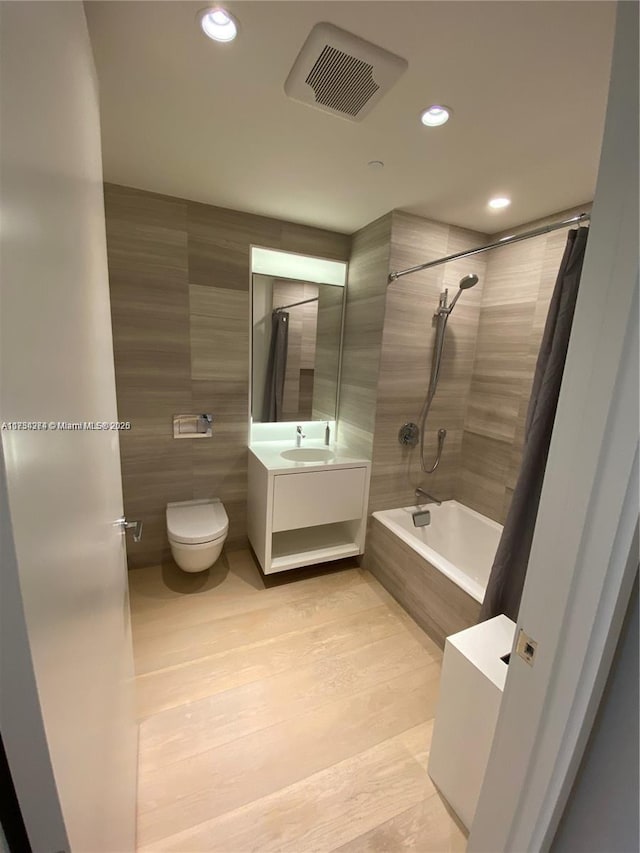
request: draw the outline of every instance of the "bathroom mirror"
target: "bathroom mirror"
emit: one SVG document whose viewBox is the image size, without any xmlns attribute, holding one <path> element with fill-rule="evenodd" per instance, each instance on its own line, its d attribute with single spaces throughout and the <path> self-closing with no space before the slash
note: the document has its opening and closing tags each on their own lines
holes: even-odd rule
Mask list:
<svg viewBox="0 0 640 853">
<path fill-rule="evenodd" d="M 253 273 L 252 278 L 252 387 L 251 411 L 254 424 L 292 421 L 334 420 L 336 416 L 345 286 Z"/>
</svg>

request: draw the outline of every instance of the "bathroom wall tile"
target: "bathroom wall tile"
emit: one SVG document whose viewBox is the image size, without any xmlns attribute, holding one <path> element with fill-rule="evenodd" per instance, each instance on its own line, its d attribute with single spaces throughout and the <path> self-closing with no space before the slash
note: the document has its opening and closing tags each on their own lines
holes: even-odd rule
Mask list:
<svg viewBox="0 0 640 853">
<path fill-rule="evenodd" d="M 367 551 L 364 557 L 362 565 L 375 576 L 399 603 L 406 607 L 410 594 L 408 588 L 408 557 L 406 549 L 402 548 L 402 542 L 391 534 L 377 519 L 369 518 L 367 534 Z M 420 578 L 412 578 L 413 582 L 412 597 L 417 601 L 424 601 L 423 590 L 419 588 Z"/>
<path fill-rule="evenodd" d="M 138 276 L 143 279 L 153 281 L 179 278 L 184 272 L 186 256 L 186 235 L 182 231 L 153 227 L 147 227 L 124 220 L 114 220 L 107 233 L 107 239 L 111 242 L 112 272 Z"/>
<path fill-rule="evenodd" d="M 376 421 L 376 438 L 370 494 L 369 511 L 410 505 L 416 502 L 414 494 L 416 486 L 423 487 L 439 499 L 446 500 L 454 497 L 454 488 L 459 464 L 462 439 L 462 431 L 447 427 L 447 434 L 440 464 L 434 473 L 426 474 L 422 471 L 419 446 L 412 448 L 401 445 L 398 440 L 398 431 L 403 421 L 391 410 L 384 413 L 379 406 Z M 427 424 L 424 455 L 427 466 L 431 466 L 437 455 L 438 438 L 437 433 L 438 427 L 446 422 L 433 421 L 433 429 Z"/>
<path fill-rule="evenodd" d="M 142 519 L 144 527 L 142 542 L 134 543 L 132 537 L 127 537 L 127 550 L 130 568 L 161 563 L 168 555 L 165 514 L 167 502 L 175 500 L 187 500 L 192 497 L 191 466 L 191 442 L 175 441 L 172 436 L 154 437 L 132 434 L 129 440 L 121 444 L 121 461 L 123 472 L 124 513 L 132 520 Z"/>
<path fill-rule="evenodd" d="M 391 214 L 367 226 L 353 236 L 346 305 L 340 395 L 339 424 L 339 440 L 348 446 L 353 453 L 369 458 L 372 454 L 379 364 L 385 308 L 391 232 Z"/>
<path fill-rule="evenodd" d="M 154 354 L 154 349 L 162 357 L 178 358 L 176 369 L 184 367 L 180 359 L 189 348 L 184 345 L 188 339 L 189 305 L 185 279 L 145 281 L 132 274 L 127 275 L 115 273 L 110 275 L 111 305 L 114 334 L 120 344 L 116 356 L 128 360 L 130 355 L 141 360 Z"/>
<path fill-rule="evenodd" d="M 307 306 L 301 305 L 289 311 L 287 355 L 283 397 L 283 421 L 300 419 L 300 372 L 303 365 L 302 357 L 304 329 L 304 310 Z M 305 283 L 301 282 L 292 282 L 285 280 L 275 279 L 273 285 L 273 307 L 289 305 L 307 299 Z"/>
<path fill-rule="evenodd" d="M 281 232 L 281 248 L 286 251 L 344 261 L 349 260 L 351 248 L 351 236 L 283 221 Z"/>
<path fill-rule="evenodd" d="M 363 564 L 371 572 L 442 649 L 447 636 L 476 624 L 479 615 L 480 605 L 392 533 L 378 519 L 372 519 L 368 530 L 367 549 Z"/>
<path fill-rule="evenodd" d="M 371 431 L 366 425 L 362 426 L 357 423 L 358 409 L 352 417 L 349 421 L 349 413 L 345 412 L 345 423 L 339 422 L 337 437 L 341 445 L 347 447 L 352 455 L 357 458 L 365 459 L 370 458 L 371 450 Z"/>
<path fill-rule="evenodd" d="M 132 519 L 143 518 L 144 525 L 141 543 L 135 543 L 130 535 L 127 535 L 126 547 L 128 568 L 132 570 L 153 565 L 162 565 L 171 559 L 170 549 L 166 533 L 166 521 L 165 508 L 156 509 L 136 504 L 125 500 L 124 509 L 126 517 Z"/>
<path fill-rule="evenodd" d="M 191 377 L 195 379 L 237 381 L 248 376 L 248 328 L 245 320 L 220 317 L 208 317 L 194 314 L 191 318 Z"/>
<path fill-rule="evenodd" d="M 213 440 L 201 440 L 186 443 L 207 445 L 212 443 L 232 443 L 247 446 L 248 430 L 248 393 L 247 382 L 240 380 L 231 382 L 223 380 L 192 380 L 191 386 L 192 403 L 194 411 L 211 413 L 213 417 Z"/>
<path fill-rule="evenodd" d="M 248 291 L 249 283 L 249 261 L 251 245 L 284 250 L 340 260 L 349 260 L 350 236 L 256 215 L 187 201 L 189 277 L 190 283 Z"/>
<path fill-rule="evenodd" d="M 478 393 L 473 385 L 464 423 L 466 429 L 475 434 L 512 443 L 515 433 L 515 425 L 519 404 L 518 398 L 512 395 L 504 396 L 493 393 Z"/>
<path fill-rule="evenodd" d="M 485 465 L 489 465 L 494 473 L 493 479 L 504 482 L 504 477 L 509 461 L 510 443 L 490 438 L 465 430 L 463 438 L 462 451 L 467 468 L 473 473 L 484 474 Z"/>
<path fill-rule="evenodd" d="M 472 266 L 480 279 L 477 286 L 462 296 L 448 324 L 437 393 L 432 403 L 426 426 L 425 458 L 430 462 L 436 458 L 438 428 L 447 428 L 448 434 L 442 460 L 436 472 L 427 476 L 421 470 L 419 450 L 401 447 L 397 439 L 398 430 L 404 421 L 419 422 L 428 389 L 436 330 L 434 315 L 441 291 L 449 286 L 451 299 L 462 275 L 472 271 L 468 264 L 460 261 L 415 273 L 388 286 L 378 385 L 370 511 L 413 503 L 415 486 L 422 486 L 441 499 L 454 497 L 467 403 L 475 355 L 478 318 L 486 261 L 480 260 Z M 433 222 L 394 210 L 392 222 L 390 269 L 399 269 L 474 247 L 486 240 L 484 235 Z"/>
<path fill-rule="evenodd" d="M 189 282 L 193 284 L 248 291 L 250 276 L 250 249 L 251 243 L 280 249 L 281 223 L 275 220 L 189 201 L 187 208 Z"/>
<path fill-rule="evenodd" d="M 245 544 L 247 538 L 246 527 L 246 506 L 247 446 L 232 449 L 218 447 L 213 454 L 209 454 L 205 460 L 196 460 L 193 473 L 193 493 L 195 498 L 206 498 L 219 497 L 224 504 L 229 518 L 229 530 L 227 540 L 229 545 Z"/>
<path fill-rule="evenodd" d="M 436 259 L 447 255 L 450 225 L 433 221 L 395 209 L 392 214 L 392 246 L 390 258 L 392 270 L 398 270 L 417 265 L 430 259 Z M 443 267 L 441 266 L 414 274 L 410 277 L 397 280 L 391 287 L 400 287 L 408 281 L 415 282 L 419 280 L 441 283 L 444 274 Z"/>
<path fill-rule="evenodd" d="M 249 365 L 248 293 L 222 288 L 209 288 L 190 284 L 190 324 L 191 378 L 201 380 L 247 381 Z"/>
<path fill-rule="evenodd" d="M 456 491 L 458 497 L 501 523 L 505 518 L 520 468 L 524 441 L 524 429 L 534 372 L 551 296 L 567 239 L 567 230 L 560 230 L 488 253 L 487 281 L 483 293 L 475 361 L 465 423 L 461 469 Z M 518 231 L 530 230 L 551 221 L 567 218 L 591 206 L 583 205 L 576 209 L 561 212 L 521 227 Z M 508 448 L 507 465 L 491 451 L 500 445 L 490 444 L 492 440 L 503 442 Z"/>
<path fill-rule="evenodd" d="M 475 473 L 464 467 L 459 474 L 456 495 L 456 500 L 495 521 L 501 522 L 504 501 L 505 489 L 504 484 L 496 480 L 488 478 L 485 472 Z"/>
<path fill-rule="evenodd" d="M 300 373 L 299 394 L 299 420 L 309 420 L 312 418 L 313 406 L 314 382 L 314 371 L 307 369 L 301 369 Z"/>
<path fill-rule="evenodd" d="M 300 306 L 302 322 L 301 361 L 301 369 L 308 370 L 313 370 L 315 366 L 318 311 L 318 302 L 313 302 Z M 318 299 L 318 287 L 311 284 L 305 284 L 304 289 L 304 300 L 313 299 Z"/>
<path fill-rule="evenodd" d="M 186 232 L 186 200 L 111 183 L 104 183 L 104 197 L 110 222 L 106 222 L 109 229 L 114 220 L 125 219 L 146 227 L 156 227 Z"/>
<path fill-rule="evenodd" d="M 110 276 L 120 273 L 147 281 L 156 281 L 160 279 L 181 280 L 186 274 L 187 254 L 186 223 L 186 205 L 183 201 L 115 185 L 106 184 L 105 190 L 106 228 Z"/>
<path fill-rule="evenodd" d="M 199 285 L 189 284 L 189 306 L 190 314 L 219 318 L 246 319 L 248 315 L 249 305 L 249 293 L 226 288 L 208 287 Z"/>
<path fill-rule="evenodd" d="M 119 418 L 132 421 L 135 417 L 164 416 L 189 400 L 185 398 L 190 373 L 188 301 L 185 282 L 158 282 L 151 286 L 121 275 L 113 275 L 110 280 L 112 299 L 112 320 Z"/>
<path fill-rule="evenodd" d="M 387 272 L 488 242 L 486 236 L 395 211 L 354 234 L 346 313 L 340 412 L 340 437 L 358 454 L 374 459 L 371 493 L 373 507 L 404 505 L 416 484 L 423 484 L 440 497 L 454 496 L 501 520 L 519 467 L 526 409 L 539 342 L 567 233 L 563 231 L 500 250 L 418 273 L 387 286 Z M 119 418 L 132 421 L 134 429 L 120 436 L 126 513 L 145 520 L 145 538 L 138 546 L 128 540 L 129 566 L 143 566 L 168 558 L 164 515 L 166 501 L 218 495 L 224 500 L 231 522 L 230 541 L 242 541 L 246 532 L 246 455 L 248 396 L 248 316 L 249 254 L 251 244 L 348 260 L 352 240 L 348 236 L 113 185 L 104 186 Z M 416 452 L 403 450 L 397 442 L 397 431 L 403 419 L 417 419 L 426 393 L 433 343 L 432 314 L 443 286 L 454 292 L 461 275 L 478 273 L 480 282 L 460 299 L 448 329 L 439 390 L 427 426 L 427 455 L 434 453 L 440 424 L 450 430 L 441 467 L 423 481 Z M 198 442 L 173 441 L 171 414 L 193 410 L 214 412 L 214 439 Z M 496 426 L 496 405 L 505 423 Z"/>
<path fill-rule="evenodd" d="M 192 446 L 192 470 L 193 496 L 197 498 L 219 497 L 225 505 L 230 520 L 229 543 L 245 542 L 246 538 L 247 430 L 248 397 L 246 382 L 204 381 L 193 380 L 192 387 L 194 407 L 213 413 L 213 435 L 211 439 L 189 442 Z"/>
<path fill-rule="evenodd" d="M 319 295 L 316 330 L 316 355 L 314 369 L 312 408 L 313 419 L 334 420 L 336 416 L 336 403 L 340 353 L 336 342 L 340 340 L 342 324 L 342 311 L 344 292 L 343 288 L 322 288 Z"/>
<path fill-rule="evenodd" d="M 525 438 L 526 415 L 528 410 L 529 402 L 530 388 L 521 397 L 519 408 L 515 424 L 515 432 L 513 441 L 511 445 L 511 450 L 509 464 L 506 475 L 505 485 L 509 489 L 514 490 L 519 473 L 521 462 Z"/>
<path fill-rule="evenodd" d="M 502 516 L 508 467 L 510 463 L 511 443 L 465 431 L 462 443 L 461 462 L 456 489 L 456 496 L 459 501 L 494 520 L 500 520 Z"/>
<path fill-rule="evenodd" d="M 127 536 L 128 559 L 131 567 L 161 562 L 167 554 L 164 514 L 167 501 L 191 497 L 190 456 L 187 448 L 174 448 L 171 419 L 173 412 L 190 409 L 189 313 L 187 281 L 186 205 L 183 201 L 107 184 L 105 188 L 105 203 L 116 382 L 119 419 L 132 422 L 132 429 L 120 434 L 120 446 L 125 514 L 132 519 L 142 519 L 144 524 L 143 541 L 137 544 Z"/>
<path fill-rule="evenodd" d="M 505 368 L 509 368 L 507 378 L 514 376 L 517 383 L 519 375 L 527 369 L 523 362 L 529 352 L 529 342 L 536 306 L 536 300 L 492 306 L 483 306 L 480 312 L 476 354 L 476 373 L 489 378 L 501 375 Z"/>
<path fill-rule="evenodd" d="M 517 305 L 526 302 L 536 302 L 541 278 L 546 234 L 538 237 L 495 249 L 490 254 L 487 271 L 487 276 L 483 294 L 483 307 L 508 304 Z"/>
<path fill-rule="evenodd" d="M 224 501 L 230 520 L 229 544 L 246 542 L 246 465 L 248 426 L 249 320 L 249 252 L 251 244 L 300 251 L 311 244 L 316 255 L 347 260 L 350 239 L 342 235 L 158 195 L 125 187 L 105 185 L 105 197 L 115 365 L 119 419 L 132 421 L 133 430 L 120 434 L 124 503 L 127 516 L 144 520 L 143 542 L 126 541 L 130 569 L 170 560 L 165 515 L 167 501 L 218 496 Z M 176 412 L 213 412 L 214 438 L 196 441 L 173 440 L 172 417 Z"/>
<path fill-rule="evenodd" d="M 447 238 L 446 254 L 450 255 L 465 251 L 485 245 L 490 240 L 489 235 L 469 229 L 454 226 L 450 226 Z M 447 274 L 451 275 L 451 280 L 456 288 L 460 278 L 467 273 L 475 273 L 479 275 L 479 284 L 475 286 L 474 290 L 483 284 L 482 269 L 481 265 L 486 263 L 486 255 L 479 255 L 450 262 L 445 265 L 445 282 Z"/>
<path fill-rule="evenodd" d="M 294 420 L 298 415 L 300 403 L 299 399 L 300 395 L 301 345 L 303 329 L 302 315 L 289 316 L 289 343 L 288 347 L 283 396 L 283 420 Z"/>
</svg>

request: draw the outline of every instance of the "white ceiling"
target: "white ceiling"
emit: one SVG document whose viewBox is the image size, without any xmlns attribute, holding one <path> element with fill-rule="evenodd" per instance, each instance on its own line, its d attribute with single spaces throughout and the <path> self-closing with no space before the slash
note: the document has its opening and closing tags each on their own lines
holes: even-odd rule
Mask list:
<svg viewBox="0 0 640 853">
<path fill-rule="evenodd" d="M 85 3 L 100 85 L 105 180 L 139 188 L 350 233 L 396 207 L 437 220 L 492 233 L 593 199 L 604 119 L 615 14 L 614 2 L 407 2 L 395 1 L 325 2 L 227 2 L 241 24 L 240 36 L 232 44 L 218 44 L 203 37 L 195 18 L 205 2 L 90 2 Z M 409 70 L 360 124 L 345 121 L 288 99 L 282 85 L 311 28 L 322 20 L 330 22 L 409 60 Z M 454 117 L 442 128 L 424 129 L 417 120 L 421 109 L 434 102 L 452 106 Z M 505 211 L 489 212 L 485 202 L 495 194 L 508 194 L 514 203 Z M 385 169 L 375 171 L 366 166 L 369 160 L 384 160 Z"/>
</svg>

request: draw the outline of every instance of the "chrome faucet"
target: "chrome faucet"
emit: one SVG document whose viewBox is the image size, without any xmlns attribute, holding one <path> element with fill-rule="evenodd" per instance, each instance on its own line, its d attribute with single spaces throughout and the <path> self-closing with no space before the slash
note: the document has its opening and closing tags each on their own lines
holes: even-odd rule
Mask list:
<svg viewBox="0 0 640 853">
<path fill-rule="evenodd" d="M 432 502 L 439 506 L 443 503 L 438 499 L 427 492 L 421 488 L 417 487 L 415 491 L 415 497 L 417 498 L 422 497 L 426 498 L 428 502 Z"/>
<path fill-rule="evenodd" d="M 298 425 L 296 429 L 296 445 L 297 447 L 301 447 L 301 440 L 307 436 L 302 432 L 302 426 Z"/>
</svg>

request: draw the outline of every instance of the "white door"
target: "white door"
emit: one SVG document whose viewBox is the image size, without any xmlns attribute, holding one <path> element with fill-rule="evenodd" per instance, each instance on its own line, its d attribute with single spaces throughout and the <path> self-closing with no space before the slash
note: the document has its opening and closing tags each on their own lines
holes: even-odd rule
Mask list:
<svg viewBox="0 0 640 853">
<path fill-rule="evenodd" d="M 98 92 L 82 3 L 6 3 L 1 4 L 1 263 L 1 388 L 0 415 L 10 517 L 3 540 L 3 605 L 16 618 L 3 624 L 3 653 L 1 723 L 11 771 L 35 853 L 62 849 L 55 810 L 65 823 L 64 848 L 78 853 L 125 853 L 134 849 L 137 733 L 133 699 L 133 671 L 124 536 L 116 521 L 123 514 L 117 430 L 61 429 L 58 423 L 117 422 L 104 223 Z M 29 666 L 10 666 L 12 660 L 30 660 L 39 702 L 25 688 Z M 53 794 L 43 782 L 47 760 L 55 783 Z M 20 636 L 18 615 L 26 631 Z M 30 422 L 43 428 L 21 428 Z M 40 713 L 41 731 L 34 721 Z"/>
<path fill-rule="evenodd" d="M 468 846 L 470 853 L 550 849 L 602 697 L 638 564 L 638 7 L 636 3 L 619 2 L 611 79 L 600 166 L 585 260 L 517 628 L 537 641 L 533 666 L 512 654 L 495 735 Z M 603 822 L 611 818 L 603 804 Z"/>
</svg>

